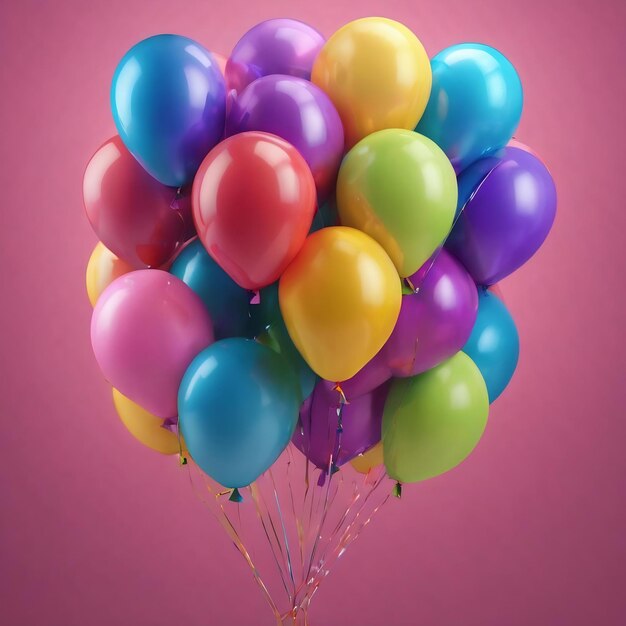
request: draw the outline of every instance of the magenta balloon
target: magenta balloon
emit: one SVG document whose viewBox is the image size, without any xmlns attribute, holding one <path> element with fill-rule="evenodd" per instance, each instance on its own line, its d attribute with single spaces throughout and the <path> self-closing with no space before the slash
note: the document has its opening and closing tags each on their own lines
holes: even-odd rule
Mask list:
<svg viewBox="0 0 626 626">
<path fill-rule="evenodd" d="M 556 188 L 549 171 L 536 155 L 524 148 L 508 146 L 493 155 L 475 162 L 458 176 L 459 189 L 464 188 L 471 192 L 446 243 L 446 247 L 466 268 L 479 285 L 493 285 L 520 267 L 538 250 L 550 231 L 556 215 Z"/>
<path fill-rule="evenodd" d="M 416 293 L 403 295 L 400 313 L 392 334 L 379 353 L 352 378 L 340 384 L 349 401 L 370 391 L 391 377 L 409 377 L 428 370 L 460 351 L 469 338 L 476 319 L 478 304 L 477 288 L 468 273 L 449 253 L 442 249 L 432 257 L 416 273 L 408 278 L 416 289 Z"/>
<path fill-rule="evenodd" d="M 435 259 L 426 262 L 432 266 L 423 278 L 419 271 L 408 279 L 419 289 L 416 293 L 403 296 L 400 314 L 393 332 L 383 349 L 393 377 L 413 376 L 432 368 L 457 353 L 464 346 L 470 335 L 476 319 L 478 304 L 477 288 L 467 271 L 446 250 L 440 250 Z"/>
<path fill-rule="evenodd" d="M 258 24 L 244 34 L 234 48 L 226 65 L 226 80 L 228 88 L 240 91 L 259 77 L 274 74 L 284 74 L 309 79 L 315 59 L 325 42 L 324 38 L 318 31 L 304 23 L 293 19 L 271 19 Z"/>
<path fill-rule="evenodd" d="M 344 132 L 339 115 L 327 95 L 319 88 L 307 80 L 284 75 L 271 75 L 257 79 L 244 89 L 238 97 L 233 98 L 226 122 L 226 136 L 248 131 L 264 131 L 280 136 L 299 150 L 311 169 L 319 195 L 326 196 L 334 187 L 344 148 Z"/>
<path fill-rule="evenodd" d="M 295 446 L 312 462 L 319 468 L 328 469 L 331 453 L 335 465 L 340 466 L 367 450 L 380 441 L 382 416 L 389 385 L 385 384 L 345 405 L 342 414 L 342 430 L 340 439 L 337 432 L 338 420 L 337 410 L 340 406 L 340 397 L 333 384 L 326 381 L 319 381 L 312 394 L 301 407 L 299 421 L 292 439 Z"/>
<path fill-rule="evenodd" d="M 179 279 L 162 270 L 139 270 L 122 276 L 109 285 L 99 298 L 93 313 L 91 325 L 91 340 L 96 359 L 106 379 L 123 394 L 157 417 L 168 418 L 177 416 L 177 398 L 179 385 L 188 366 L 196 355 L 214 341 L 211 318 L 200 298 Z"/>
</svg>

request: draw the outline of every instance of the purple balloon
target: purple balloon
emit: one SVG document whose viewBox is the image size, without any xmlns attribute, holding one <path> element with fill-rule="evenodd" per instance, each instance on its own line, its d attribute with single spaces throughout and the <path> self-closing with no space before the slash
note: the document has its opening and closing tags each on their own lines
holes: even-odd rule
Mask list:
<svg viewBox="0 0 626 626">
<path fill-rule="evenodd" d="M 446 243 L 446 248 L 462 263 L 479 285 L 492 285 L 508 275 L 525 263 L 539 248 L 547 236 L 555 219 L 556 207 L 556 191 L 554 181 L 544 164 L 532 153 L 517 147 L 507 146 L 494 155 L 475 162 L 458 177 L 459 188 L 469 187 L 473 189 Z"/>
<path fill-rule="evenodd" d="M 343 406 L 341 438 L 338 438 L 338 410 L 340 406 L 340 395 L 328 381 L 319 381 L 311 395 L 301 407 L 299 421 L 292 439 L 295 446 L 312 462 L 321 469 L 328 469 L 331 455 L 336 466 L 340 466 L 366 451 L 380 441 L 383 410 L 389 387 L 387 383 Z"/>
<path fill-rule="evenodd" d="M 259 77 L 274 74 L 284 74 L 309 79 L 315 59 L 325 42 L 324 38 L 318 31 L 304 23 L 293 19 L 271 19 L 258 24 L 244 34 L 234 48 L 227 62 L 225 74 L 228 88 L 240 91 Z"/>
<path fill-rule="evenodd" d="M 352 378 L 340 384 L 346 396 L 350 400 L 380 384 L 387 378 L 413 376 L 430 369 L 460 351 L 469 338 L 476 319 L 478 304 L 477 289 L 471 277 L 451 255 L 442 249 L 408 279 L 418 292 L 403 296 L 399 318 L 389 339 L 376 356 Z"/>
<path fill-rule="evenodd" d="M 319 88 L 307 80 L 285 75 L 270 75 L 259 78 L 246 87 L 239 95 L 232 100 L 226 124 L 226 136 L 248 131 L 265 131 L 279 136 L 297 148 L 309 165 L 319 194 L 325 196 L 334 187 L 344 147 L 344 135 L 340 117 L 327 95 Z"/>
</svg>

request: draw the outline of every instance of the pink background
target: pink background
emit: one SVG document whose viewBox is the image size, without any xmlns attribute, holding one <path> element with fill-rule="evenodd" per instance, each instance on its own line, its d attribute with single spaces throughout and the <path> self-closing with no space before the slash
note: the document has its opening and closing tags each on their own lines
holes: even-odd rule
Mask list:
<svg viewBox="0 0 626 626">
<path fill-rule="evenodd" d="M 461 470 L 406 489 L 404 497 L 386 508 L 321 587 L 312 614 L 314 626 L 431 626 L 614 625 L 626 623 L 625 589 L 626 525 L 626 391 L 624 349 L 625 191 L 623 165 L 624 126 L 625 4 L 617 0 L 545 0 L 329 1 L 325 2 L 109 0 L 105 2 L 6 0 L 0 6 L 0 122 L 2 339 L 0 471 L 0 622 L 12 626 L 178 626 L 271 624 L 270 612 L 222 530 L 198 504 L 173 460 L 144 450 L 129 437 L 113 412 L 109 391 L 92 357 L 88 335 L 90 308 L 84 289 L 84 268 L 95 239 L 83 214 L 80 189 L 83 166 L 95 148 L 115 131 L 108 108 L 108 86 L 117 59 L 137 40 L 160 31 L 187 34 L 214 50 L 227 53 L 245 29 L 268 17 L 293 16 L 309 22 L 328 35 L 349 19 L 379 13 L 403 21 L 419 35 L 431 55 L 448 45 L 468 39 L 499 47 L 519 69 L 525 87 L 525 109 L 518 137 L 540 153 L 553 171 L 559 192 L 559 215 L 547 243 L 530 263 L 504 283 L 505 296 L 518 324 L 522 342 L 521 361 L 512 385 L 494 406 L 485 439 Z"/>
</svg>

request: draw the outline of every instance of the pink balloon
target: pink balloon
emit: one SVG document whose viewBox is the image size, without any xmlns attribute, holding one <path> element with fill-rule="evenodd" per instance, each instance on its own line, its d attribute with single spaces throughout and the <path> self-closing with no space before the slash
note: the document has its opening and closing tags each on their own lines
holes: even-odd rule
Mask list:
<svg viewBox="0 0 626 626">
<path fill-rule="evenodd" d="M 193 229 L 189 196 L 179 195 L 176 189 L 163 185 L 149 175 L 124 146 L 119 136 L 115 136 L 102 145 L 88 163 L 83 180 L 83 199 L 88 218 L 95 232 L 104 245 L 116 255 L 136 268 L 159 267 L 170 259 L 180 244 L 193 235 Z"/>
<path fill-rule="evenodd" d="M 99 298 L 93 313 L 91 325 L 91 340 L 96 359 L 106 379 L 123 394 L 154 415 L 164 418 L 176 417 L 178 388 L 186 369 L 197 354 L 212 343 L 214 339 L 211 319 L 200 298 L 179 279 L 162 270 L 138 270 L 122 276 L 109 285 Z"/>
</svg>

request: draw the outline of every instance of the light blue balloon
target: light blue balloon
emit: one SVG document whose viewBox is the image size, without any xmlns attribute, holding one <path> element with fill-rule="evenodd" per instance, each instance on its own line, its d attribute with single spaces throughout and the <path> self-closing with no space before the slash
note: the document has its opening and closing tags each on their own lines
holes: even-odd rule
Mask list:
<svg viewBox="0 0 626 626">
<path fill-rule="evenodd" d="M 180 427 L 191 457 L 204 472 L 225 487 L 238 488 L 249 484 L 270 467 L 289 443 L 298 420 L 299 396 L 297 381 L 286 361 L 271 349 L 252 340 L 237 338 L 229 338 L 214 343 L 199 354 L 190 365 L 181 382 L 178 401 Z"/>
<path fill-rule="evenodd" d="M 230 337 L 248 337 L 250 326 L 250 317 L 249 313 L 251 293 L 237 285 L 207 252 L 201 242 L 197 238 L 187 246 L 177 257 L 171 267 L 170 272 L 182 280 L 195 292 L 199 295 L 209 312 L 213 322 L 215 338 L 220 339 Z"/>
<path fill-rule="evenodd" d="M 478 315 L 470 337 L 462 350 L 472 359 L 479 369 L 486 383 L 490 403 L 499 397 L 510 381 L 517 366 L 519 355 L 519 336 L 514 322 L 508 310 L 502 301 L 493 293 L 482 289 L 479 293 Z"/>
<path fill-rule="evenodd" d="M 520 121 L 523 103 L 522 85 L 514 67 L 499 51 L 487 45 L 471 43 L 465 43 L 446 48 L 431 60 L 433 79 L 431 94 L 425 111 L 415 130 L 431 139 L 440 146 L 453 164 L 455 171 L 459 172 L 482 156 L 505 145 L 512 137 Z"/>
<path fill-rule="evenodd" d="M 186 37 L 165 34 L 151 37 L 139 42 L 128 51 L 117 66 L 113 78 L 110 97 L 113 116 L 119 135 L 128 149 L 151 175 L 165 185 L 178 187 L 191 181 L 204 157 L 222 139 L 224 126 L 226 93 L 224 79 L 212 55 L 198 43 Z"/>
</svg>

